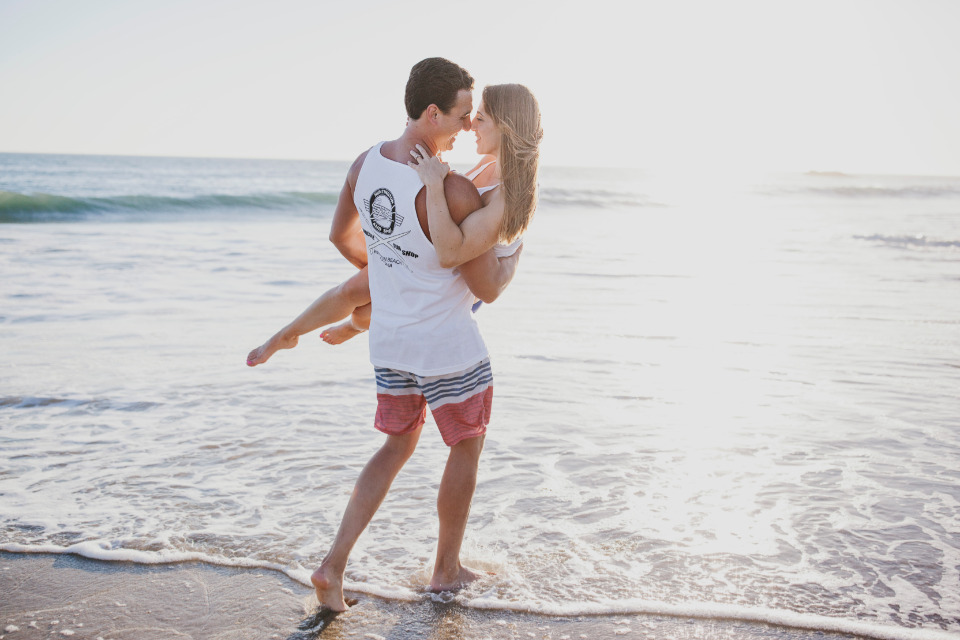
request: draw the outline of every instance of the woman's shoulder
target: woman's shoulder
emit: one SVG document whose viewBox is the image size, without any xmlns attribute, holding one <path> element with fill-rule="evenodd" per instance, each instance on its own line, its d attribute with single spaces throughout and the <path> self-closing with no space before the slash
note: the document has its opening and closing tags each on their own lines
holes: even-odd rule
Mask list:
<svg viewBox="0 0 960 640">
<path fill-rule="evenodd" d="M 480 160 L 478 161 L 476 165 L 464 174 L 465 175 L 469 176 L 477 172 L 482 168 L 487 167 L 492 163 L 496 162 L 496 156 L 491 155 L 487 155 L 481 156 Z"/>
<path fill-rule="evenodd" d="M 502 194 L 503 192 L 498 183 L 489 187 L 485 188 L 481 194 L 481 200 L 485 208 L 489 208 L 502 216 L 505 206 L 505 202 Z"/>
<path fill-rule="evenodd" d="M 496 156 L 490 154 L 486 154 L 481 156 L 476 164 L 472 170 L 475 170 L 486 164 L 496 161 Z"/>
</svg>

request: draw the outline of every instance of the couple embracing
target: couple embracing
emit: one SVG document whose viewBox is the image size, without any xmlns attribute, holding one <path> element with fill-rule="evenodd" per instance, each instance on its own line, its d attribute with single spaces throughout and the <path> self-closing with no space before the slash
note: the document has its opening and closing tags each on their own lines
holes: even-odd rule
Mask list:
<svg viewBox="0 0 960 640">
<path fill-rule="evenodd" d="M 311 578 L 321 605 L 333 611 L 347 610 L 342 584 L 349 553 L 381 504 L 397 474 L 415 450 L 429 406 L 449 452 L 437 499 L 439 530 L 436 560 L 430 584 L 431 591 L 458 590 L 478 577 L 460 563 L 460 551 L 476 482 L 478 465 L 491 412 L 493 380 L 488 354 L 473 313 L 481 302 L 493 302 L 512 279 L 517 267 L 522 236 L 535 210 L 541 129 L 538 103 L 523 85 L 493 85 L 485 87 L 479 107 L 473 112 L 473 79 L 466 70 L 443 58 L 428 58 L 413 66 L 404 92 L 408 122 L 400 138 L 377 144 L 360 155 L 351 166 L 336 208 L 329 239 L 359 271 L 350 279 L 322 295 L 297 318 L 248 355 L 249 367 L 264 363 L 279 349 L 295 347 L 300 335 L 345 319 L 321 336 L 334 345 L 368 329 L 370 358 L 375 370 L 378 403 L 374 425 L 387 439 L 361 471 L 331 548 Z M 439 158 L 463 129 L 475 131 L 480 162 L 465 177 L 452 172 Z"/>
</svg>

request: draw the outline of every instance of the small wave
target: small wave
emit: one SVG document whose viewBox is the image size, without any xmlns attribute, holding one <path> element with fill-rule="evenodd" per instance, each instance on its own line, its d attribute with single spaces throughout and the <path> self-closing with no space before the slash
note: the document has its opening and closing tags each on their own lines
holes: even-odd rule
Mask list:
<svg viewBox="0 0 960 640">
<path fill-rule="evenodd" d="M 133 412 L 145 411 L 159 405 L 154 402 L 144 401 L 122 402 L 100 399 L 74 399 L 50 397 L 20 396 L 12 396 L 8 397 L 0 397 L 0 408 L 21 409 L 29 409 L 56 406 L 71 408 L 89 407 L 99 411 L 113 410 Z"/>
<path fill-rule="evenodd" d="M 789 187 L 769 189 L 763 189 L 759 192 L 765 195 L 782 196 L 810 195 L 851 199 L 917 199 L 950 198 L 960 197 L 960 184 L 954 185 L 909 185 L 896 187 L 892 186 L 887 187 L 855 185 L 823 187 Z"/>
<path fill-rule="evenodd" d="M 853 239 L 874 242 L 894 247 L 907 248 L 960 249 L 960 240 L 945 240 L 929 238 L 921 234 L 913 235 L 890 236 L 878 234 L 868 236 L 858 235 L 853 236 Z"/>
<path fill-rule="evenodd" d="M 206 553 L 169 550 L 159 551 L 147 551 L 134 549 L 116 548 L 104 541 L 84 541 L 64 547 L 50 544 L 28 545 L 16 543 L 0 543 L 0 550 L 9 553 L 75 555 L 90 559 L 108 562 L 127 562 L 146 565 L 166 565 L 199 562 L 219 566 L 247 569 L 264 569 L 278 572 L 307 587 L 313 587 L 310 580 L 311 570 L 241 557 L 229 558 Z M 346 590 L 395 600 L 416 601 L 422 596 L 410 589 L 382 587 L 375 584 L 357 583 L 347 579 L 343 584 Z"/>
<path fill-rule="evenodd" d="M 849 174 L 837 171 L 819 171 L 813 170 L 805 173 L 807 176 L 831 178 L 836 177 L 849 177 Z"/>
<path fill-rule="evenodd" d="M 228 558 L 195 552 L 169 551 L 158 552 L 119 548 L 112 548 L 108 543 L 93 541 L 85 541 L 65 547 L 47 544 L 37 545 L 27 545 L 15 543 L 0 544 L 0 551 L 12 553 L 30 553 L 71 554 L 91 559 L 112 562 L 128 562 L 147 565 L 180 564 L 194 562 L 204 562 L 209 564 L 239 568 L 253 568 L 273 570 L 284 573 L 306 586 L 310 586 L 309 573 L 305 577 L 300 573 L 278 564 L 243 558 Z"/>
<path fill-rule="evenodd" d="M 539 196 L 539 201 L 543 203 L 570 206 L 599 207 L 658 207 L 663 205 L 653 201 L 641 194 L 628 193 L 605 190 L 577 189 L 565 189 L 549 187 L 540 189 Z"/>
<path fill-rule="evenodd" d="M 185 213 L 197 215 L 212 211 L 252 211 L 306 209 L 336 204 L 340 193 L 326 192 L 287 192 L 238 195 L 210 194 L 180 197 L 148 195 L 126 195 L 103 197 L 73 197 L 43 193 L 24 194 L 0 190 L 0 223 L 51 222 L 79 220 L 100 215 L 153 215 L 168 213 Z M 544 204 L 598 208 L 629 207 L 657 207 L 664 206 L 641 194 L 599 190 L 543 188 L 538 198 Z"/>
<path fill-rule="evenodd" d="M 28 408 L 43 407 L 58 404 L 69 403 L 69 400 L 62 398 L 36 397 L 28 396 L 23 397 L 18 396 L 6 397 L 0 398 L 0 408 Z"/>
<path fill-rule="evenodd" d="M 472 599 L 457 595 L 456 600 L 462 605 L 476 609 L 510 611 L 548 616 L 567 617 L 610 615 L 653 615 L 714 620 L 734 620 L 816 631 L 848 634 L 880 640 L 956 640 L 957 634 L 934 629 L 896 627 L 878 622 L 850 620 L 784 610 L 740 605 L 701 602 L 671 603 L 638 599 L 601 602 L 562 603 L 524 602 L 481 597 Z M 15 553 L 73 554 L 91 559 L 112 562 L 129 562 L 146 565 L 179 564 L 198 562 L 227 567 L 278 571 L 305 586 L 311 587 L 309 570 L 245 558 L 229 558 L 194 552 L 165 551 L 159 552 L 114 548 L 106 542 L 86 541 L 64 547 L 53 545 L 26 545 L 14 543 L 0 543 L 0 551 Z M 424 596 L 409 589 L 387 588 L 372 584 L 346 581 L 345 590 L 401 601 L 416 601 Z"/>
<path fill-rule="evenodd" d="M 215 210 L 267 210 L 303 208 L 335 204 L 340 194 L 325 192 L 291 192 L 238 195 L 209 194 L 186 197 L 143 195 L 126 195 L 106 197 L 86 197 L 80 198 L 41 193 L 28 194 L 0 191 L 0 222 L 35 222 L 80 219 L 86 216 L 100 214 L 149 214 L 161 212 L 199 212 Z"/>
<path fill-rule="evenodd" d="M 954 197 L 960 196 L 960 187 L 943 186 L 945 187 L 925 186 L 884 187 L 848 186 L 850 187 L 837 187 L 821 189 L 810 189 L 815 193 L 822 193 L 826 195 L 834 195 L 851 198 L 921 198 Z"/>
<path fill-rule="evenodd" d="M 635 599 L 620 601 L 560 605 L 548 604 L 530 604 L 519 602 L 504 601 L 492 598 L 480 598 L 466 601 L 465 606 L 481 609 L 506 610 L 544 615 L 569 617 L 591 615 L 622 615 L 641 614 L 714 620 L 732 620 L 770 624 L 776 626 L 826 632 L 850 634 L 880 640 L 957 640 L 957 634 L 939 630 L 897 627 L 884 624 L 834 618 L 820 615 L 799 613 L 793 611 L 729 604 L 705 603 L 696 602 L 675 604 Z"/>
</svg>

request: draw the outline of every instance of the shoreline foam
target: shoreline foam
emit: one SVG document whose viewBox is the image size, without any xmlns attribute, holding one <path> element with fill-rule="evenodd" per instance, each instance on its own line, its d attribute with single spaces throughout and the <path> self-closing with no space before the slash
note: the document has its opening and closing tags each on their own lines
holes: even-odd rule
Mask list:
<svg viewBox="0 0 960 640">
<path fill-rule="evenodd" d="M 737 635 L 743 638 L 770 637 L 770 627 L 777 630 L 775 637 L 794 639 L 811 634 L 836 634 L 846 637 L 882 640 L 952 640 L 960 635 L 940 630 L 907 628 L 772 609 L 710 603 L 675 604 L 637 599 L 606 603 L 576 603 L 565 605 L 513 602 L 490 598 L 438 598 L 402 589 L 385 589 L 376 585 L 348 583 L 348 591 L 354 595 L 361 595 L 381 609 L 389 610 L 406 607 L 453 607 L 462 611 L 462 615 L 501 620 L 527 619 L 569 623 L 590 619 L 602 627 L 612 618 L 632 619 L 641 626 L 656 622 L 657 626 L 688 625 L 761 625 L 765 635 Z M 198 553 L 174 552 L 162 555 L 138 550 L 104 549 L 95 543 L 89 542 L 60 548 L 50 545 L 39 547 L 15 544 L 0 544 L 0 584 L 6 584 L 2 591 L 12 593 L 20 590 L 9 586 L 8 564 L 35 560 L 52 565 L 50 569 L 59 570 L 57 557 L 67 568 L 92 563 L 98 571 L 119 575 L 126 573 L 193 571 L 200 567 L 210 571 L 246 575 L 252 579 L 250 588 L 262 594 L 266 591 L 255 583 L 263 576 L 257 570 L 269 571 L 273 582 L 287 583 L 278 593 L 291 596 L 293 584 L 299 591 L 300 615 L 309 619 L 311 606 L 316 607 L 309 584 L 309 572 L 255 560 L 217 558 Z M 620 620 L 610 632 L 617 636 L 632 623 Z M 4 621 L 17 612 L 8 611 L 11 603 L 5 603 L 0 609 Z M 24 610 L 22 599 L 13 598 L 14 606 Z M 281 596 L 284 605 L 289 607 L 293 601 Z"/>
</svg>

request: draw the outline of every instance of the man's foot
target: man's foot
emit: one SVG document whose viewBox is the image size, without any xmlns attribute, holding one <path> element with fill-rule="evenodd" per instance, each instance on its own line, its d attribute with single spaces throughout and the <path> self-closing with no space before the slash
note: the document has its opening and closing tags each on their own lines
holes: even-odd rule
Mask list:
<svg viewBox="0 0 960 640">
<path fill-rule="evenodd" d="M 478 573 L 460 565 L 458 574 L 448 575 L 435 571 L 431 581 L 429 589 L 431 592 L 438 593 L 445 591 L 456 591 L 464 588 L 481 577 Z"/>
<path fill-rule="evenodd" d="M 283 332 L 279 332 L 262 345 L 252 350 L 248 355 L 246 365 L 252 367 L 264 363 L 277 351 L 281 349 L 288 349 L 296 347 L 298 343 L 298 336 L 288 337 L 284 336 Z"/>
<path fill-rule="evenodd" d="M 348 610 L 348 605 L 343 596 L 342 581 L 342 574 L 338 574 L 329 567 L 322 564 L 312 575 L 311 581 L 315 588 L 317 597 L 322 610 L 324 607 L 334 612 L 342 612 Z"/>
<path fill-rule="evenodd" d="M 320 335 L 321 339 L 325 342 L 332 345 L 340 344 L 350 339 L 363 332 L 363 330 L 357 327 L 350 318 L 340 324 L 324 330 Z"/>
<path fill-rule="evenodd" d="M 298 628 L 302 631 L 309 633 L 311 637 L 318 637 L 318 634 L 324 631 L 336 617 L 343 612 L 335 611 L 324 605 L 320 605 L 314 613 L 304 620 L 299 623 Z M 352 607 L 359 603 L 357 599 L 345 599 L 347 606 Z"/>
</svg>

